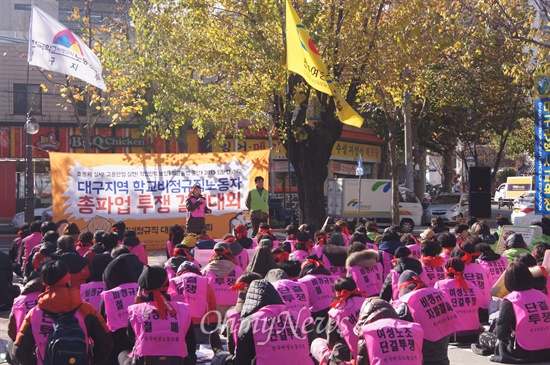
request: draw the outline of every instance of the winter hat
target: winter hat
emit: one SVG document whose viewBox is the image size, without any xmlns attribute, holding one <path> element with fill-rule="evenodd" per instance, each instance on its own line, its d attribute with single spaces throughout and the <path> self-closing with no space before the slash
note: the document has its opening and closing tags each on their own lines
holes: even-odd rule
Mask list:
<svg viewBox="0 0 550 365">
<path fill-rule="evenodd" d="M 236 237 L 238 240 L 242 238 L 243 237 L 247 237 L 248 231 L 248 230 L 246 226 L 242 224 L 239 224 L 234 227 L 234 233 Z"/>
<path fill-rule="evenodd" d="M 400 275 L 398 283 L 399 293 L 399 299 L 412 291 L 420 289 L 426 287 L 425 283 L 420 279 L 420 275 L 411 270 L 406 270 Z"/>
<path fill-rule="evenodd" d="M 435 232 L 432 229 L 428 228 L 420 234 L 420 238 L 423 240 L 427 240 L 432 238 L 435 236 Z"/>
<path fill-rule="evenodd" d="M 498 218 L 497 221 L 496 220 L 498 226 L 511 225 L 511 223 L 509 219 L 505 217 L 500 217 L 502 218 Z"/>
<path fill-rule="evenodd" d="M 196 247 L 197 237 L 194 235 L 190 235 L 192 234 L 185 236 L 182 242 L 183 244 L 189 248 L 193 248 Z"/>
<path fill-rule="evenodd" d="M 524 240 L 522 235 L 518 233 L 512 233 L 506 240 L 506 247 L 507 249 L 516 248 L 526 248 L 526 244 Z"/>
<path fill-rule="evenodd" d="M 274 247 L 273 241 L 270 239 L 265 238 L 261 240 L 260 239 L 259 245 L 261 246 L 265 246 L 271 249 Z"/>
<path fill-rule="evenodd" d="M 127 236 L 122 240 L 122 244 L 125 246 L 129 246 L 133 247 L 136 246 L 141 243 L 140 242 L 139 238 L 135 236 Z"/>
<path fill-rule="evenodd" d="M 397 259 L 410 256 L 412 252 L 411 251 L 408 247 L 404 246 L 397 248 L 395 252 L 395 258 Z"/>
<path fill-rule="evenodd" d="M 290 279 L 290 278 L 285 271 L 279 268 L 277 268 L 269 270 L 265 277 L 265 279 L 272 283 L 279 280 L 286 279 Z"/>
<path fill-rule="evenodd" d="M 330 244 L 342 246 L 344 245 L 344 239 L 341 233 L 333 233 L 330 237 L 329 242 Z"/>
<path fill-rule="evenodd" d="M 360 233 L 365 234 L 367 233 L 367 228 L 366 230 L 365 226 L 359 226 L 355 231 Z"/>
<path fill-rule="evenodd" d="M 167 318 L 166 310 L 172 315 L 176 315 L 176 310 L 172 305 L 168 299 L 163 293 L 168 289 L 169 282 L 166 270 L 160 266 L 154 266 L 144 265 L 143 270 L 138 280 L 138 285 L 146 295 L 152 294 L 155 306 L 157 308 L 160 318 L 164 319 Z"/>
<path fill-rule="evenodd" d="M 185 261 L 179 266 L 177 270 L 177 274 L 179 274 L 184 271 L 190 271 L 192 272 L 199 273 L 200 271 L 199 267 L 192 262 L 190 261 Z"/>
<path fill-rule="evenodd" d="M 63 261 L 57 260 L 50 260 L 41 266 L 41 276 L 42 282 L 44 286 L 57 287 L 62 287 L 68 284 L 69 280 L 69 268 Z"/>
<path fill-rule="evenodd" d="M 224 242 L 218 242 L 214 247 L 214 252 L 217 254 L 222 254 L 231 252 L 229 244 Z"/>
</svg>

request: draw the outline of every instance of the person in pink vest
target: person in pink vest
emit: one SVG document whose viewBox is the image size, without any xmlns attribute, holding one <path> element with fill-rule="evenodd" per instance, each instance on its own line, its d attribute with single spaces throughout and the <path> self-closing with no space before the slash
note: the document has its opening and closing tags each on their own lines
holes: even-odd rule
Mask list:
<svg viewBox="0 0 550 365">
<path fill-rule="evenodd" d="M 436 241 L 430 240 L 425 240 L 421 245 L 421 249 L 422 255 L 420 259 L 422 266 L 422 271 L 421 278 L 428 287 L 433 287 L 438 280 L 443 280 L 446 278 L 446 274 L 444 266 L 445 261 L 441 255 L 440 257 L 441 247 Z"/>
<path fill-rule="evenodd" d="M 421 250 L 421 242 L 430 239 L 434 237 L 435 233 L 432 235 L 430 234 L 434 232 L 430 229 L 428 229 L 420 234 L 421 241 L 417 238 L 414 234 L 410 233 L 406 233 L 401 236 L 400 241 L 407 247 L 411 250 L 411 257 L 419 260 L 422 255 Z"/>
<path fill-rule="evenodd" d="M 183 228 L 179 225 L 177 224 L 173 224 L 169 229 L 169 237 L 167 242 L 166 243 L 166 255 L 167 259 L 169 259 L 174 255 L 174 251 L 175 247 L 183 241 L 184 236 L 184 232 Z"/>
<path fill-rule="evenodd" d="M 548 279 L 548 272 L 545 266 L 541 265 L 538 265 L 536 260 L 532 254 L 522 253 L 513 260 L 516 262 L 520 262 L 526 265 L 529 269 L 533 277 L 533 288 L 538 290 L 542 292 L 547 295 L 550 293 L 550 282 Z"/>
<path fill-rule="evenodd" d="M 114 233 L 117 237 L 118 245 L 121 245 L 124 237 L 124 234 L 126 230 L 126 226 L 125 222 L 121 221 L 117 221 L 112 224 L 111 229 L 111 233 Z"/>
<path fill-rule="evenodd" d="M 463 224 L 459 224 L 455 229 L 455 245 L 467 241 L 468 238 L 470 234 L 468 225 Z"/>
<path fill-rule="evenodd" d="M 122 245 L 128 249 L 130 254 L 136 255 L 143 264 L 148 264 L 148 259 L 146 247 L 143 243 L 141 243 L 134 230 L 125 230 L 124 237 L 122 241 Z"/>
<path fill-rule="evenodd" d="M 259 274 L 263 279 L 269 270 L 277 267 L 275 263 L 273 255 L 271 251 L 274 247 L 273 242 L 269 239 L 264 238 L 260 242 L 254 253 L 254 254 L 245 270 L 243 271 L 249 272 L 253 272 Z"/>
<path fill-rule="evenodd" d="M 309 236 L 306 232 L 298 232 L 296 236 L 296 241 L 294 245 L 294 251 L 290 255 L 290 260 L 293 260 L 303 262 L 307 256 L 312 255 L 313 245 Z"/>
<path fill-rule="evenodd" d="M 68 235 L 63 235 L 57 239 L 57 251 L 52 255 L 52 259 L 63 261 L 69 268 L 71 287 L 78 290 L 82 284 L 86 283 L 90 275 L 90 271 L 88 261 L 83 257 L 79 255 L 75 248 L 75 242 L 73 237 Z"/>
<path fill-rule="evenodd" d="M 248 252 L 240 244 L 234 236 L 230 234 L 225 234 L 221 241 L 228 243 L 232 253 L 238 265 L 241 269 L 245 270 L 249 263 L 249 259 Z"/>
<path fill-rule="evenodd" d="M 424 332 L 419 324 L 399 319 L 395 309 L 385 301 L 375 297 L 366 299 L 360 311 L 358 320 L 354 330 L 358 337 L 357 357 L 354 365 L 403 365 L 421 365 L 423 361 L 422 353 Z"/>
<path fill-rule="evenodd" d="M 37 305 L 39 296 L 43 288 L 41 278 L 41 274 L 39 270 L 35 270 L 31 274 L 27 283 L 22 290 L 20 295 L 14 300 L 12 309 L 9 317 L 8 328 L 8 337 L 10 338 L 7 345 L 9 350 L 6 353 L 7 358 L 10 362 L 8 363 L 14 363 L 15 358 L 14 353 L 14 344 L 18 332 L 28 312 Z"/>
<path fill-rule="evenodd" d="M 268 239 L 272 241 L 275 247 L 279 247 L 279 242 L 277 238 L 274 234 L 271 228 L 268 223 L 264 222 L 263 222 L 259 224 L 259 229 L 258 233 L 255 238 L 257 239 L 257 242 L 259 242 L 263 239 Z"/>
<path fill-rule="evenodd" d="M 273 256 L 275 264 L 277 265 L 281 263 L 283 263 L 289 261 L 290 257 L 290 253 L 280 248 L 274 248 L 271 252 Z"/>
<path fill-rule="evenodd" d="M 342 236 L 343 240 L 343 245 L 345 246 L 349 246 L 350 242 L 351 233 L 348 226 L 347 222 L 343 220 L 338 220 L 334 225 L 334 233 L 339 234 Z"/>
<path fill-rule="evenodd" d="M 217 333 L 211 334 L 210 343 L 215 355 L 212 361 L 213 364 L 256 365 L 314 365 L 309 355 L 309 346 L 305 326 L 305 320 L 296 313 L 286 307 L 272 284 L 265 280 L 255 280 L 250 284 L 241 313 L 241 321 L 236 352 L 234 356 L 223 350 Z"/>
<path fill-rule="evenodd" d="M 326 254 L 324 254 L 325 247 L 327 247 L 330 243 L 330 239 L 328 234 L 323 230 L 315 231 L 314 240 L 311 239 L 307 231 L 301 231 L 297 234 L 297 238 L 299 236 L 301 242 L 306 242 L 306 238 L 305 234 L 307 234 L 307 242 L 306 246 L 312 254 L 317 255 L 321 260 L 326 268 L 330 270 L 331 265 L 329 260 Z M 313 244 L 313 246 L 310 245 Z"/>
<path fill-rule="evenodd" d="M 448 278 L 435 283 L 435 288 L 441 290 L 447 294 L 451 300 L 451 303 L 456 313 L 460 319 L 458 329 L 451 338 L 452 342 L 467 343 L 472 343 L 477 342 L 480 333 L 484 330 L 480 323 L 479 316 L 479 310 L 484 303 L 485 299 L 481 290 L 472 283 L 464 279 L 463 276 L 465 266 L 463 261 L 454 256 L 445 263 L 445 267 Z"/>
<path fill-rule="evenodd" d="M 348 254 L 348 247 L 341 245 L 330 244 L 324 246 L 322 254 L 328 260 L 329 264 L 324 266 L 329 270 L 335 279 L 335 281 L 347 275 L 346 261 Z M 325 263 L 324 259 L 322 263 Z"/>
<path fill-rule="evenodd" d="M 192 252 L 189 247 L 182 243 L 176 245 L 173 252 L 173 256 L 168 259 L 164 266 L 167 271 L 168 276 L 169 280 L 176 276 L 178 268 L 186 261 L 191 262 L 200 268 L 202 266 L 194 258 Z"/>
<path fill-rule="evenodd" d="M 454 250 L 457 244 L 457 240 L 455 236 L 450 232 L 443 232 L 438 236 L 437 241 L 440 245 L 442 247 L 442 251 L 440 255 L 443 258 L 444 262 L 448 260 L 451 256 L 452 251 Z M 466 227 L 466 232 L 467 230 L 467 225 Z"/>
<path fill-rule="evenodd" d="M 450 299 L 441 289 L 429 288 L 422 282 L 419 275 L 410 270 L 406 270 L 401 275 L 399 279 L 399 299 L 401 303 L 397 306 L 396 311 L 400 319 L 420 324 L 424 332 L 424 339 L 422 348 L 423 360 L 423 365 L 449 365 L 448 350 L 450 335 L 457 330 L 459 323 L 459 318 L 455 312 Z"/>
<path fill-rule="evenodd" d="M 315 332 L 309 333 L 310 341 L 317 337 L 324 337 L 324 330 L 328 321 L 328 313 L 333 297 L 333 286 L 335 281 L 333 277 L 316 255 L 310 255 L 301 265 L 301 270 L 298 282 L 305 284 L 307 288 L 310 301 L 310 309 L 311 315 L 316 324 Z"/>
<path fill-rule="evenodd" d="M 347 275 L 355 281 L 359 290 L 364 293 L 365 297 L 378 296 L 381 290 L 383 282 L 383 274 L 381 265 L 378 261 L 379 257 L 377 250 L 366 249 L 361 251 L 350 253 L 346 260 Z"/>
<path fill-rule="evenodd" d="M 189 233 L 200 234 L 204 230 L 206 226 L 205 219 L 206 214 L 210 214 L 212 211 L 208 208 L 206 198 L 202 195 L 201 191 L 201 187 L 199 184 L 195 184 L 191 189 L 190 193 L 185 202 L 187 210 L 186 227 L 186 231 Z"/>
<path fill-rule="evenodd" d="M 75 311 L 75 315 L 86 335 L 93 343 L 90 347 L 90 362 L 94 364 L 106 359 L 112 348 L 112 339 L 109 331 L 101 315 L 88 303 L 82 301 L 79 291 L 69 286 L 69 268 L 63 261 L 51 260 L 42 265 L 41 278 L 45 290 L 38 296 L 38 304 L 28 312 L 18 333 L 15 342 L 14 353 L 17 360 L 21 365 L 41 365 L 45 356 L 47 343 L 53 324 L 53 316 Z"/>
<path fill-rule="evenodd" d="M 510 293 L 502 300 L 498 317 L 494 326 L 488 331 L 481 334 L 477 344 L 472 344 L 472 351 L 477 354 L 485 355 L 493 354 L 490 361 L 504 363 L 516 363 L 520 364 L 540 362 L 547 363 L 550 358 L 550 329 L 545 318 L 550 318 L 550 300 L 547 295 L 533 288 L 533 277 L 527 266 L 520 262 L 515 261 L 510 263 L 504 274 L 505 287 Z"/>
<path fill-rule="evenodd" d="M 253 248 L 253 241 L 252 239 L 248 237 L 248 227 L 242 224 L 238 224 L 233 228 L 234 235 L 238 243 L 245 249 L 249 249 Z"/>
<path fill-rule="evenodd" d="M 30 255 L 33 250 L 35 246 L 37 246 L 41 243 L 42 239 L 41 228 L 41 221 L 35 221 L 31 223 L 29 228 L 30 234 L 22 240 L 21 246 L 22 264 L 22 269 L 26 271 L 26 265 Z"/>
<path fill-rule="evenodd" d="M 81 285 L 80 288 L 80 292 L 82 299 L 89 303 L 99 311 L 101 306 L 101 294 L 105 289 L 105 285 L 103 279 L 103 274 L 106 268 L 113 259 L 108 255 L 96 255 L 93 259 L 90 274 L 89 282 Z"/>
<path fill-rule="evenodd" d="M 231 252 L 229 245 L 223 242 L 218 242 L 214 248 L 214 253 L 210 259 L 208 264 L 200 271 L 207 278 L 209 283 L 214 291 L 217 305 L 217 309 L 220 313 L 221 318 L 224 318 L 226 312 L 230 307 L 236 305 L 238 294 L 229 288 L 237 282 L 237 278 L 241 276 L 243 271 L 238 265 Z"/>
<path fill-rule="evenodd" d="M 342 362 L 348 362 L 357 357 L 358 336 L 354 331 L 354 327 L 357 322 L 362 305 L 365 299 L 363 293 L 359 291 L 353 279 L 346 277 L 337 280 L 334 286 L 335 298 L 331 304 L 331 308 L 328 313 L 329 317 L 326 334 L 326 338 L 317 338 L 312 343 L 312 353 L 323 353 L 323 358 L 316 358 L 320 363 L 328 361 L 332 363 L 338 364 Z M 325 348 L 329 351 L 321 351 L 313 350 L 318 347 Z"/>
<path fill-rule="evenodd" d="M 310 317 L 310 303 L 308 290 L 305 284 L 291 280 L 285 271 L 279 268 L 277 268 L 269 271 L 266 276 L 265 279 L 272 283 L 283 301 L 288 308 L 297 312 L 307 317 Z"/>
<path fill-rule="evenodd" d="M 502 274 L 506 269 L 509 263 L 506 257 L 500 255 L 496 253 L 492 250 L 490 245 L 484 242 L 476 244 L 476 251 L 481 253 L 475 261 L 483 268 L 487 275 L 488 279 L 488 285 L 491 289 L 498 280 Z"/>
<path fill-rule="evenodd" d="M 395 252 L 395 266 L 386 277 L 380 292 L 380 297 L 388 302 L 392 300 L 394 301 L 398 299 L 399 292 L 398 287 L 398 281 L 401 274 L 407 270 L 411 270 L 420 275 L 422 274 L 422 266 L 420 261 L 410 257 L 411 251 L 406 247 L 399 247 Z"/>
<path fill-rule="evenodd" d="M 81 232 L 78 237 L 76 247 L 77 252 L 83 257 L 85 256 L 85 255 L 90 249 L 93 245 L 93 233 L 88 231 L 84 232 Z"/>
<path fill-rule="evenodd" d="M 134 303 L 137 295 L 138 286 L 136 277 L 132 268 L 127 260 L 116 259 L 107 265 L 104 276 L 104 291 L 101 293 L 100 312 L 105 319 L 113 338 L 113 350 L 109 357 L 109 363 L 113 364 L 117 362 L 118 356 L 122 351 L 131 350 L 133 343 L 129 342 L 126 332 L 128 313 L 128 307 Z M 101 258 L 101 255 L 95 255 L 94 261 Z"/>
<path fill-rule="evenodd" d="M 132 352 L 126 351 L 121 352 L 119 356 L 119 364 L 124 365 L 165 364 L 170 365 L 189 365 L 196 364 L 196 345 L 194 331 L 191 325 L 191 318 L 189 306 L 184 303 L 173 301 L 167 293 L 169 283 L 166 271 L 163 267 L 145 265 L 143 271 L 138 280 L 139 290 L 135 304 L 128 307 L 128 321 L 127 332 L 130 342 L 134 344 Z"/>
</svg>

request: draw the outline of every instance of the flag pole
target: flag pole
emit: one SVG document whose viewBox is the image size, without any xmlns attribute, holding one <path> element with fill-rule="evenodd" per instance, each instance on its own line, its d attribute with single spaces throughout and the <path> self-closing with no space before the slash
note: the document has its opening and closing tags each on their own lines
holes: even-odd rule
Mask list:
<svg viewBox="0 0 550 365">
<path fill-rule="evenodd" d="M 29 109 L 29 91 L 30 65 L 28 61 L 27 62 L 25 93 L 25 111 L 27 111 L 27 115 L 24 127 L 23 128 L 23 133 L 25 133 L 25 221 L 30 224 L 34 219 L 35 202 L 34 189 L 34 169 L 32 151 L 32 135 L 26 129 L 27 125 L 26 123 L 30 118 L 32 113 Z M 31 11 L 29 33 L 29 44 L 28 49 L 29 55 L 32 50 L 32 20 L 34 4 L 32 0 L 31 7 Z"/>
<path fill-rule="evenodd" d="M 285 81 L 286 86 L 285 89 L 285 128 L 287 136 L 287 147 L 285 148 L 286 152 L 287 163 L 288 179 L 288 194 L 287 196 L 288 202 L 286 202 L 286 209 L 290 211 L 290 224 L 293 224 L 294 218 L 294 210 L 292 206 L 292 189 L 291 168 L 291 164 L 289 156 L 290 139 L 291 131 L 291 120 L 290 105 L 291 99 L 289 79 L 289 72 L 287 62 L 287 53 L 288 51 L 286 39 L 287 36 L 286 31 L 286 17 L 287 15 L 285 10 L 285 19 L 283 19 L 282 29 L 283 31 L 283 42 L 285 51 L 284 55 L 285 59 L 286 74 Z M 282 0 L 283 4 L 286 10 L 286 0 Z"/>
</svg>

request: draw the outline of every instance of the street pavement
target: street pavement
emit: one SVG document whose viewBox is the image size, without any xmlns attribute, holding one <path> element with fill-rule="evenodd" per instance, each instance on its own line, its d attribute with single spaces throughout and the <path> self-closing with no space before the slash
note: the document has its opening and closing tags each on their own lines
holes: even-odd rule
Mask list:
<svg viewBox="0 0 550 365">
<path fill-rule="evenodd" d="M 448 354 L 452 365 L 474 365 L 491 364 L 489 357 L 476 355 L 471 351 L 470 346 L 460 346 L 450 345 Z M 3 364 L 2 360 L 7 348 L 7 344 L 8 340 L 7 331 L 9 312 L 0 312 L 0 364 Z M 0 250 L 7 251 L 11 244 L 15 236 L 13 230 L 0 232 Z M 493 207 L 493 216 L 487 220 L 492 230 L 496 229 L 496 215 L 500 214 L 505 217 L 510 217 L 511 211 L 507 209 L 498 210 L 495 204 Z M 211 364 L 208 360 L 213 355 L 207 344 L 201 344 L 199 348 L 200 364 Z M 164 255 L 164 251 L 149 251 L 149 263 L 153 265 L 157 264 L 159 257 Z M 415 232 L 417 235 L 427 227 L 416 227 Z M 541 364 L 549 365 L 550 361 Z"/>
</svg>

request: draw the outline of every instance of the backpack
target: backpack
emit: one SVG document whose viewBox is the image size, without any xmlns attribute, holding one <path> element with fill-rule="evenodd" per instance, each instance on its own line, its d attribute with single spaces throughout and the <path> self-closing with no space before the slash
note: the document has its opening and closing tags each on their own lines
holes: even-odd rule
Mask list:
<svg viewBox="0 0 550 365">
<path fill-rule="evenodd" d="M 62 314 L 55 314 L 46 312 L 54 321 L 53 326 L 48 338 L 43 365 L 90 365 L 90 360 L 88 354 L 87 338 L 84 331 L 81 327 L 75 314 L 79 307 L 70 312 Z"/>
</svg>

